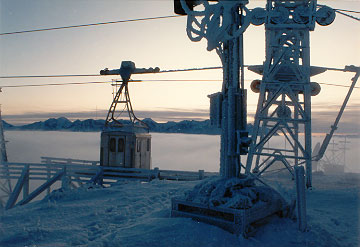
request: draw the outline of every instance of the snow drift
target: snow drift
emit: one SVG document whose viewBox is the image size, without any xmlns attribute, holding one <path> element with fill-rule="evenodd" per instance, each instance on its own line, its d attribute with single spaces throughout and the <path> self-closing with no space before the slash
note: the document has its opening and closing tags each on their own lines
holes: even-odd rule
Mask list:
<svg viewBox="0 0 360 247">
<path fill-rule="evenodd" d="M 121 181 L 108 188 L 89 186 L 80 188 L 76 190 L 64 190 L 54 191 L 48 198 L 6 211 L 1 211 L 0 220 L 0 246 L 14 247 L 19 246 L 42 246 L 46 247 L 67 246 L 190 246 L 221 246 L 225 247 L 238 246 L 312 246 L 321 247 L 336 246 L 353 247 L 359 245 L 359 176 L 355 174 L 345 174 L 334 176 L 326 176 L 314 174 L 314 188 L 307 191 L 308 224 L 309 228 L 308 232 L 302 233 L 297 230 L 297 223 L 289 219 L 275 219 L 258 231 L 254 237 L 247 239 L 231 234 L 217 227 L 183 218 L 170 218 L 170 204 L 171 198 L 184 195 L 186 191 L 192 190 L 198 182 L 183 182 L 155 180 L 149 183 L 143 183 L 135 181 Z M 281 186 L 277 185 L 277 189 L 283 196 L 285 192 L 292 196 L 293 182 L 287 177 L 272 177 L 274 186 L 281 180 Z"/>
</svg>

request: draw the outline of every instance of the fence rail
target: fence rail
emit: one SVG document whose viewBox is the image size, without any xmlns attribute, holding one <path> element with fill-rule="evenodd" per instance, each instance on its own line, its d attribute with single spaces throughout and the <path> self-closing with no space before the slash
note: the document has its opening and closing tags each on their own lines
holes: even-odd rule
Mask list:
<svg viewBox="0 0 360 247">
<path fill-rule="evenodd" d="M 41 157 L 41 163 L 50 164 L 73 164 L 90 165 L 97 165 L 101 163 L 98 161 L 86 160 L 67 158 L 66 158 L 48 157 L 44 156 L 46 157 Z"/>
</svg>

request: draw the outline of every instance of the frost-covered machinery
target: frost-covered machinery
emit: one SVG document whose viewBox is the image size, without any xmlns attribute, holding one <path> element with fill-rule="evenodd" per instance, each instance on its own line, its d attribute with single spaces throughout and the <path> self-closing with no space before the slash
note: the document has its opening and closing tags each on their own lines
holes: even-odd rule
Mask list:
<svg viewBox="0 0 360 247">
<path fill-rule="evenodd" d="M 195 194 L 209 199 L 199 205 L 197 199 L 173 200 L 172 215 L 190 217 L 220 226 L 233 232 L 246 233 L 254 223 L 276 212 L 283 212 L 287 208 L 286 204 L 270 200 L 269 205 L 244 206 L 249 199 L 248 189 L 241 186 L 244 175 L 240 172 L 243 168 L 247 176 L 260 181 L 259 176 L 274 164 L 283 164 L 296 179 L 299 227 L 303 232 L 306 228 L 305 189 L 305 175 L 307 188 L 312 186 L 312 162 L 321 158 L 336 128 L 351 92 L 359 76 L 360 69 L 351 65 L 342 70 L 356 72 L 352 85 L 330 133 L 325 139 L 318 153 L 313 158 L 311 144 L 311 97 L 319 94 L 321 89 L 318 83 L 312 82 L 309 77 L 325 72 L 327 68 L 310 66 L 310 54 L 309 33 L 315 29 L 315 22 L 325 27 L 335 20 L 335 12 L 332 8 L 322 5 L 317 5 L 317 0 L 267 0 L 266 8 L 256 8 L 251 10 L 246 7 L 248 0 L 219 1 L 195 0 L 174 0 L 175 13 L 187 16 L 187 34 L 191 41 L 199 41 L 203 38 L 207 39 L 209 51 L 216 50 L 221 59 L 223 67 L 223 83 L 221 92 L 210 95 L 210 113 L 211 123 L 222 129 L 220 159 L 220 173 L 223 179 L 237 179 L 236 184 L 222 186 L 222 201 L 238 202 L 235 207 L 222 202 L 220 206 L 210 202 L 214 191 L 218 189 L 216 184 L 207 188 L 195 188 Z M 262 76 L 262 79 L 253 81 L 249 88 L 260 94 L 251 139 L 247 129 L 247 112 L 246 92 L 244 85 L 243 33 L 250 24 L 257 25 L 265 24 L 266 36 L 266 59 L 263 65 L 249 66 L 250 70 Z M 283 135 L 290 148 L 282 149 L 265 146 L 277 134 Z M 257 207 L 261 208 L 262 216 L 258 217 L 251 213 Z M 241 156 L 248 154 L 246 166 L 241 163 Z M 224 221 L 228 218 L 232 222 L 224 227 Z M 273 191 L 267 192 L 271 194 L 277 194 Z M 261 156 L 266 158 L 260 162 Z M 243 214 L 235 209 L 243 210 Z"/>
<path fill-rule="evenodd" d="M 100 71 L 100 75 L 120 75 L 122 79 L 122 82 L 113 100 L 107 115 L 104 129 L 101 134 L 100 157 L 100 166 L 116 166 L 130 168 L 134 168 L 151 169 L 151 136 L 148 132 L 148 126 L 136 117 L 133 110 L 130 98 L 128 86 L 129 81 L 132 74 L 156 73 L 159 72 L 159 68 L 151 68 L 147 69 L 141 68 L 136 68 L 134 63 L 130 61 L 123 61 L 120 68 L 112 70 L 105 69 Z M 122 113 L 126 114 L 129 118 L 128 120 L 120 119 Z"/>
<path fill-rule="evenodd" d="M 240 173 L 242 165 L 241 160 L 241 155 L 246 155 L 251 141 L 247 132 L 246 92 L 244 82 L 243 34 L 252 21 L 251 17 L 253 13 L 246 7 L 248 0 L 228 1 L 219 1 L 211 5 L 208 0 L 200 1 L 189 1 L 181 0 L 179 6 L 179 1 L 174 1 L 175 13 L 187 14 L 187 34 L 191 41 L 199 41 L 204 37 L 208 43 L 207 50 L 215 50 L 220 57 L 223 67 L 223 83 L 221 92 L 210 95 L 210 114 L 211 122 L 222 129 L 221 137 L 220 168 L 221 179 L 210 184 L 206 184 L 194 188 L 193 194 L 195 198 L 176 199 L 172 200 L 172 216 L 180 216 L 189 217 L 219 226 L 234 233 L 246 235 L 251 231 L 251 227 L 274 213 L 282 213 L 286 207 L 286 203 L 275 196 L 276 192 L 271 189 L 267 191 L 268 197 L 267 204 L 261 199 L 255 185 L 245 186 L 251 176 L 246 176 Z M 198 11 L 193 8 L 197 5 L 202 5 L 202 10 Z M 266 10 L 259 14 L 262 16 Z"/>
</svg>

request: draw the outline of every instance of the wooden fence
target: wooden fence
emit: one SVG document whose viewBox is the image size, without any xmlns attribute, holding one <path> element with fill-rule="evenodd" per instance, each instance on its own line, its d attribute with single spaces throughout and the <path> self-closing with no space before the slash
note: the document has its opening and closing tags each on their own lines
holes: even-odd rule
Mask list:
<svg viewBox="0 0 360 247">
<path fill-rule="evenodd" d="M 72 159 L 42 157 L 42 161 L 47 163 L 14 163 L 8 162 L 0 164 L 0 179 L 13 181 L 17 181 L 15 187 L 10 193 L 4 209 L 9 209 L 17 205 L 23 205 L 31 201 L 45 191 L 50 193 L 56 182 L 61 183 L 61 188 L 75 188 L 83 186 L 86 184 L 99 184 L 104 186 L 108 186 L 116 181 L 127 179 L 145 181 L 150 181 L 154 179 L 160 179 L 182 181 L 189 181 L 200 180 L 211 176 L 218 175 L 218 173 L 204 172 L 202 169 L 197 172 L 187 171 L 165 170 L 161 170 L 157 168 L 149 170 L 145 169 L 99 166 L 97 161 L 88 161 Z M 30 181 L 37 181 L 45 181 L 38 186 L 34 190 L 30 191 Z M 18 200 L 21 190 L 23 193 L 22 200 Z"/>
</svg>

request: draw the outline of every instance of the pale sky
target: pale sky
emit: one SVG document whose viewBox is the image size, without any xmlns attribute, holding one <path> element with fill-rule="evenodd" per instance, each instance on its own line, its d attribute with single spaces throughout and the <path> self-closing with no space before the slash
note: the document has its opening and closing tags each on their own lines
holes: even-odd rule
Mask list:
<svg viewBox="0 0 360 247">
<path fill-rule="evenodd" d="M 215 52 L 207 52 L 205 41 L 191 43 L 186 34 L 186 17 L 116 24 L 100 26 L 0 36 L 0 76 L 23 75 L 95 74 L 106 67 L 110 69 L 119 68 L 121 61 L 131 60 L 139 67 L 159 67 L 163 70 L 213 66 L 220 66 L 220 60 Z M 15 31 L 149 17 L 173 15 L 173 1 L 169 0 L 75 0 L 31 0 L 0 0 L 0 33 Z M 112 88 L 110 84 L 24 88 L 3 88 L 0 98 L 4 119 L 15 122 L 29 117 L 45 119 L 51 116 L 63 116 L 73 118 L 77 116 L 89 116 L 97 110 L 99 118 L 104 118 L 112 100 Z M 130 84 L 130 91 L 135 111 L 139 112 L 141 117 L 152 117 L 159 120 L 180 119 L 190 118 L 195 119 L 207 118 L 209 103 L 207 95 L 221 90 L 221 82 L 144 82 Z M 327 27 L 316 26 L 315 31 L 311 33 L 311 65 L 339 68 L 352 64 L 360 66 L 360 22 L 338 14 L 335 22 Z M 327 130 L 333 122 L 337 112 L 347 92 L 347 88 L 322 85 L 321 94 L 312 98 L 313 106 L 313 118 Z M 251 25 L 245 33 L 245 64 L 261 64 L 264 60 L 264 26 L 257 27 Z M 24 79 L 0 79 L 0 87 L 6 85 L 103 81 L 120 78 L 115 76 L 111 77 Z M 222 70 L 213 71 L 172 73 L 152 75 L 136 75 L 132 79 L 222 79 Z M 355 89 L 343 118 L 343 127 L 359 131 L 360 89 Z M 312 81 L 344 85 L 350 85 L 351 73 L 335 72 L 326 72 L 320 76 L 312 77 Z M 317 1 L 338 9 L 360 10 L 360 1 L 334 1 Z M 248 111 L 251 116 L 255 111 L 258 94 L 248 91 Z M 252 80 L 260 77 L 246 70 L 246 88 Z M 249 8 L 265 7 L 265 1 L 250 1 Z"/>
</svg>

